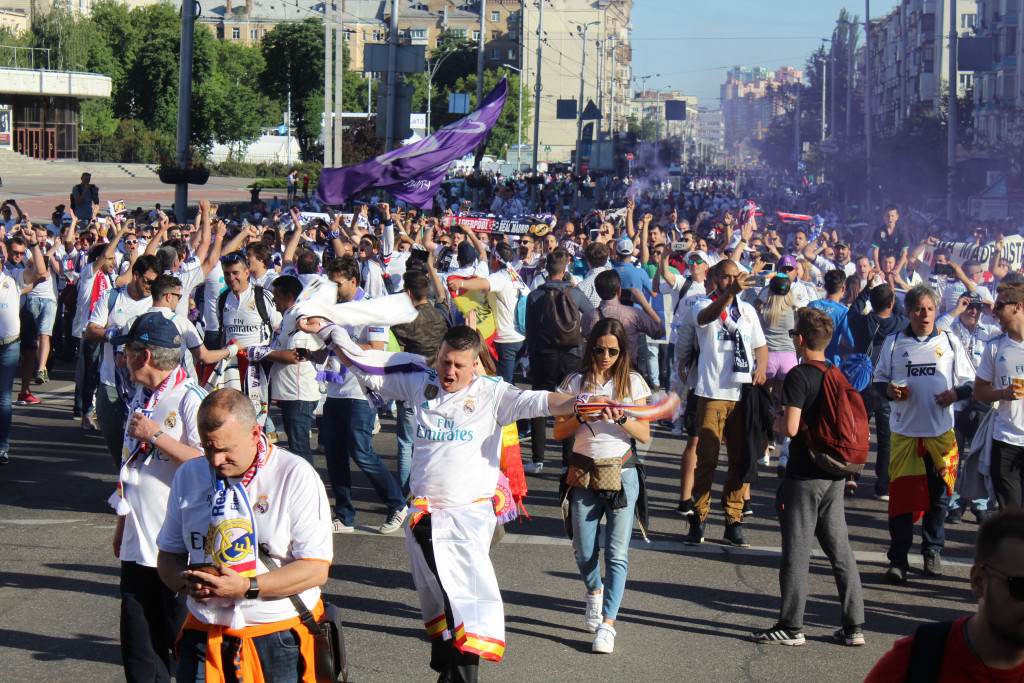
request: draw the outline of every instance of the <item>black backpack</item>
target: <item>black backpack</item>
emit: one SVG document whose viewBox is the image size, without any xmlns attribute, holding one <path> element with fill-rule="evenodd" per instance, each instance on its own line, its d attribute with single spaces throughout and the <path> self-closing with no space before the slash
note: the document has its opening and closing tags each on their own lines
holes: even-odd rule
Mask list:
<svg viewBox="0 0 1024 683">
<path fill-rule="evenodd" d="M 544 295 L 538 303 L 539 309 L 537 317 L 538 336 L 541 347 L 555 348 L 563 350 L 582 346 L 583 340 L 580 309 L 570 294 L 572 287 L 549 287 L 546 282 L 542 288 Z"/>
<path fill-rule="evenodd" d="M 265 292 L 264 288 L 258 285 L 252 285 L 254 291 L 253 295 L 256 309 L 262 321 L 262 325 L 266 327 L 268 340 L 273 330 L 271 320 L 266 305 Z M 227 343 L 226 334 L 224 327 L 223 318 L 229 289 L 225 289 L 219 296 L 217 300 L 217 312 L 218 320 L 221 330 L 221 342 L 223 346 Z"/>
</svg>

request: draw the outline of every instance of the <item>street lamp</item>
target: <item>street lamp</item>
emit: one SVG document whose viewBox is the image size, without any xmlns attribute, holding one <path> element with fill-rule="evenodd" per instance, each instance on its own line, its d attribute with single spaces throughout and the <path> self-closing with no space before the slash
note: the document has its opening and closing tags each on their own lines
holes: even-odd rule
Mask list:
<svg viewBox="0 0 1024 683">
<path fill-rule="evenodd" d="M 517 156 L 516 170 L 518 173 L 521 169 L 521 159 L 520 161 L 522 139 L 521 136 L 522 110 L 522 69 L 506 63 L 502 67 L 514 70 L 519 74 L 518 81 L 518 106 L 517 129 Z"/>
<path fill-rule="evenodd" d="M 457 51 L 457 48 L 452 47 L 435 61 L 433 67 L 429 70 L 427 86 L 428 92 L 428 104 L 427 119 L 426 134 L 430 135 L 431 131 L 432 95 L 432 79 L 443 61 L 449 56 Z"/>
<path fill-rule="evenodd" d="M 582 124 L 584 91 L 586 72 L 587 36 L 587 32 L 590 26 L 599 25 L 601 21 L 593 21 L 581 25 L 577 25 L 577 32 L 582 34 L 582 57 L 581 70 L 580 93 L 578 105 L 577 132 L 577 142 L 575 166 L 577 174 L 581 169 Z"/>
<path fill-rule="evenodd" d="M 641 143 L 645 142 L 644 128 L 643 123 L 646 116 L 646 83 L 648 79 L 660 77 L 662 74 L 652 74 L 654 75 L 636 76 L 633 77 L 634 82 L 638 80 L 642 81 L 641 92 L 641 114 L 639 123 L 641 134 Z"/>
</svg>

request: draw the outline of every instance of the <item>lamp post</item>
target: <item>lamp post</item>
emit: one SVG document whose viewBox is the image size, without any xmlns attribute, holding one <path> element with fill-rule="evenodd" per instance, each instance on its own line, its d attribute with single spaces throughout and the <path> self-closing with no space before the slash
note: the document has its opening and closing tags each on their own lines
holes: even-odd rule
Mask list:
<svg viewBox="0 0 1024 683">
<path fill-rule="evenodd" d="M 647 114 L 646 109 L 646 83 L 648 79 L 660 77 L 660 74 L 652 74 L 654 75 L 636 76 L 632 77 L 634 81 L 639 80 L 642 82 L 641 91 L 641 114 L 639 123 L 641 135 L 641 143 L 646 142 L 643 123 Z M 641 153 L 639 161 L 642 161 L 642 151 Z"/>
<path fill-rule="evenodd" d="M 452 54 L 458 50 L 451 48 L 436 60 L 433 66 L 428 72 L 428 80 L 427 84 L 428 94 L 428 106 L 427 117 L 426 134 L 430 136 L 431 130 L 432 98 L 432 79 L 443 61 Z"/>
<path fill-rule="evenodd" d="M 518 104 L 517 127 L 517 141 L 516 170 L 518 173 L 521 169 L 521 150 L 522 138 L 521 134 L 522 114 L 522 69 L 506 63 L 501 66 L 510 69 L 515 70 L 519 76 L 518 81 Z"/>
<path fill-rule="evenodd" d="M 585 70 L 586 66 L 587 44 L 587 32 L 590 26 L 601 24 L 599 21 L 592 21 L 581 25 L 577 25 L 577 32 L 582 34 L 582 46 L 583 50 L 582 55 L 580 89 L 577 117 L 577 139 L 575 168 L 578 174 L 581 166 L 582 125 L 584 90 L 586 73 Z"/>
</svg>

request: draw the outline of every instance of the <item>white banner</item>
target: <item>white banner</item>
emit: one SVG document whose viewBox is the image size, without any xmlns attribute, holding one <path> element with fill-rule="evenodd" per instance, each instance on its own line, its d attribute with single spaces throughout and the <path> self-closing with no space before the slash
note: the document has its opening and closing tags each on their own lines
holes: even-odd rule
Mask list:
<svg viewBox="0 0 1024 683">
<path fill-rule="evenodd" d="M 973 259 L 980 260 L 988 271 L 990 260 L 995 250 L 995 242 L 979 246 L 971 242 L 940 241 L 936 246 L 928 246 L 922 256 L 922 260 L 930 266 L 932 266 L 935 249 L 947 249 L 950 253 L 952 262 L 962 266 L 966 261 Z M 1020 270 L 1024 261 L 1024 237 L 1016 235 L 1004 237 L 1001 257 L 1010 262 L 1012 270 Z"/>
</svg>

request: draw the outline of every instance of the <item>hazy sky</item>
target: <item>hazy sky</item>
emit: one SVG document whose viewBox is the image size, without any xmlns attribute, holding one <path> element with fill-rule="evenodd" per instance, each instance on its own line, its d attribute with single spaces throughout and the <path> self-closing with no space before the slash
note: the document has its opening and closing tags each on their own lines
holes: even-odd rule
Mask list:
<svg viewBox="0 0 1024 683">
<path fill-rule="evenodd" d="M 726 70 L 735 66 L 763 66 L 772 71 L 784 65 L 803 70 L 807 56 L 821 44 L 821 38 L 830 37 L 841 9 L 845 7 L 862 22 L 865 8 L 862 0 L 717 0 L 634 0 L 631 17 L 632 68 L 634 76 L 663 74 L 647 81 L 647 88 L 676 89 L 698 97 L 700 107 L 718 108 L 719 87 L 724 80 Z M 877 19 L 896 5 L 895 0 L 875 0 L 871 5 L 871 14 Z M 633 88 L 638 91 L 641 83 L 635 82 Z M 863 45 L 863 31 L 858 41 Z"/>
</svg>

